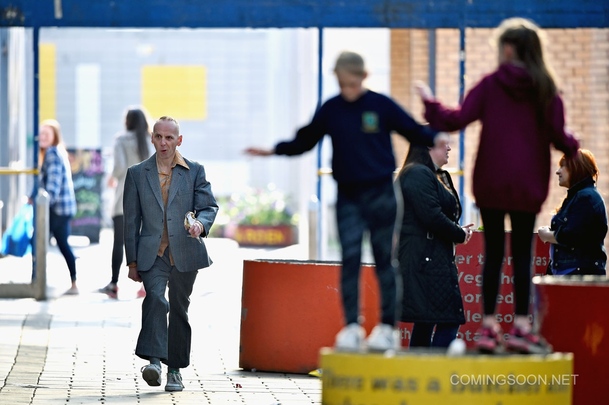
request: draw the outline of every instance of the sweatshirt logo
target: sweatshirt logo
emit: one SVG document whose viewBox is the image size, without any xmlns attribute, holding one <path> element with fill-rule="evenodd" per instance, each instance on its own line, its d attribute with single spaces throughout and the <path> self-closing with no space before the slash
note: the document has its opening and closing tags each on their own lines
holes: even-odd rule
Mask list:
<svg viewBox="0 0 609 405">
<path fill-rule="evenodd" d="M 368 112 L 363 112 L 362 117 L 362 131 L 366 133 L 375 133 L 379 131 L 379 121 L 377 113 L 370 111 L 366 111 Z"/>
</svg>

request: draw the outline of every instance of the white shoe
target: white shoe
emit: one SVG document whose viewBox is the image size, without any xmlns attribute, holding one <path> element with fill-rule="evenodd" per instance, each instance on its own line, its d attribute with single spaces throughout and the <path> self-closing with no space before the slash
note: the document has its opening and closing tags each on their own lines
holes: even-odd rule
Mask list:
<svg viewBox="0 0 609 405">
<path fill-rule="evenodd" d="M 341 329 L 341 331 L 337 334 L 335 342 L 335 349 L 339 350 L 350 351 L 358 351 L 363 349 L 365 336 L 365 331 L 363 327 L 356 323 L 351 323 Z"/>
<path fill-rule="evenodd" d="M 372 330 L 367 340 L 368 349 L 372 351 L 376 351 L 397 350 L 399 347 L 399 335 L 397 330 L 390 325 L 384 324 L 378 324 Z"/>
</svg>

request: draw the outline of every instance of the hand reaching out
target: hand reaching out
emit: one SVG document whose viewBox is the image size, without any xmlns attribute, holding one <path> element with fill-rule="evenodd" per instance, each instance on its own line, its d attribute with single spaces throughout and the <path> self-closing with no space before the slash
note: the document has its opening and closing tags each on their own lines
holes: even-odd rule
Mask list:
<svg viewBox="0 0 609 405">
<path fill-rule="evenodd" d="M 416 81 L 415 84 L 415 88 L 422 101 L 430 101 L 434 99 L 434 97 L 433 93 L 430 88 L 427 84 L 421 81 Z"/>
<path fill-rule="evenodd" d="M 244 152 L 245 154 L 253 156 L 269 156 L 274 154 L 274 150 L 270 149 L 255 148 L 251 147 L 252 148 L 247 148 Z"/>
</svg>

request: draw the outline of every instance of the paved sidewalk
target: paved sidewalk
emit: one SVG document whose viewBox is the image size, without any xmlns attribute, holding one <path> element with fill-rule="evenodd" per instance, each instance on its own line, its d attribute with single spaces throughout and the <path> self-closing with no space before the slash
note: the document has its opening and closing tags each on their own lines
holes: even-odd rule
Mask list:
<svg viewBox="0 0 609 405">
<path fill-rule="evenodd" d="M 238 366 L 240 303 L 243 259 L 262 258 L 283 258 L 304 259 L 303 246 L 274 250 L 255 250 L 239 249 L 235 242 L 223 239 L 208 239 L 207 244 L 215 264 L 208 269 L 200 271 L 192 297 L 190 312 L 193 335 L 191 365 L 182 371 L 185 387 L 184 392 L 168 393 L 164 391 L 165 374 L 161 387 L 148 387 L 141 377 L 140 368 L 147 363 L 133 354 L 139 328 L 141 299 L 135 298 L 139 285 L 127 279 L 125 270 L 119 283 L 119 300 L 113 300 L 95 291 L 110 280 L 111 231 L 104 229 L 99 245 L 76 244 L 79 296 L 62 296 L 69 286 L 68 271 L 57 249 L 52 246 L 48 256 L 48 300 L 39 302 L 32 299 L 0 299 L 0 405 L 37 404 L 43 405 L 66 404 L 283 404 L 321 404 L 321 381 L 312 376 L 242 371 Z M 0 283 L 29 282 L 31 258 L 0 257 Z"/>
</svg>

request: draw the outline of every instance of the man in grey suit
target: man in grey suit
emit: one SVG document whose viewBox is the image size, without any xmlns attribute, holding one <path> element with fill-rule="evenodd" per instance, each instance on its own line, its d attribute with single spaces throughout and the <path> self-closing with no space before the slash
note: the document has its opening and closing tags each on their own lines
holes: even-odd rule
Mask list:
<svg viewBox="0 0 609 405">
<path fill-rule="evenodd" d="M 207 267 L 212 263 L 201 237 L 208 235 L 217 213 L 218 207 L 202 165 L 184 158 L 176 149 L 182 142 L 178 121 L 170 117 L 161 117 L 154 124 L 151 140 L 157 152 L 148 159 L 129 168 L 126 176 L 123 201 L 125 226 L 124 230 L 126 257 L 129 268 L 129 279 L 143 283 L 147 293 L 142 305 L 142 323 L 135 354 L 151 362 L 142 368 L 143 379 L 151 386 L 161 386 L 161 362 L 168 366 L 166 391 L 183 391 L 183 386 L 180 369 L 189 366 L 191 341 L 191 329 L 188 319 L 189 298 L 199 269 Z M 184 218 L 189 211 L 195 214 L 187 231 Z M 167 286 L 169 302 L 165 297 Z"/>
</svg>

